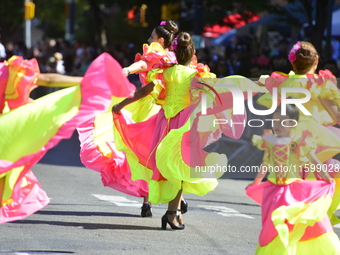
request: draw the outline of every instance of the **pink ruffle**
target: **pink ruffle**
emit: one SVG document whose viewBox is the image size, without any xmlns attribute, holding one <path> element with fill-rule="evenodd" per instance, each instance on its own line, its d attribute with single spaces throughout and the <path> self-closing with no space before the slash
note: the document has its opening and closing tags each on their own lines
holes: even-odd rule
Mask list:
<svg viewBox="0 0 340 255">
<path fill-rule="evenodd" d="M 121 73 L 121 67 L 117 61 L 112 58 L 109 54 L 103 53 L 97 58 L 93 62 L 88 69 L 81 83 L 81 91 L 82 99 L 79 111 L 77 115 L 60 127 L 56 135 L 49 140 L 38 152 L 25 156 L 14 162 L 9 162 L 4 160 L 0 160 L 0 173 L 6 172 L 13 168 L 25 165 L 25 166 L 30 168 L 40 160 L 44 156 L 47 151 L 58 144 L 60 140 L 70 138 L 77 127 L 88 121 L 109 108 L 111 104 L 111 95 L 114 95 L 118 97 L 128 97 L 132 96 L 135 89 L 134 85 L 128 82 L 127 78 L 123 76 L 117 77 L 113 74 Z"/>
<path fill-rule="evenodd" d="M 318 85 L 323 85 L 328 80 L 332 81 L 332 82 L 336 87 L 337 85 L 337 81 L 335 76 L 327 69 L 325 70 L 319 70 L 319 74 L 307 74 L 308 79 L 309 77 L 307 88 L 309 88 L 315 83 Z"/>
<path fill-rule="evenodd" d="M 270 92 L 272 95 L 273 88 L 276 88 L 280 86 L 289 76 L 287 74 L 279 72 L 273 72 L 265 81 L 265 86 Z"/>
<path fill-rule="evenodd" d="M 40 160 L 49 149 L 57 145 L 60 140 L 70 138 L 77 127 L 93 118 L 97 115 L 107 110 L 111 104 L 111 95 L 126 97 L 130 96 L 135 87 L 124 78 L 116 79 L 112 73 L 121 73 L 121 68 L 117 62 L 109 55 L 105 53 L 97 58 L 90 66 L 80 86 L 82 99 L 78 113 L 70 120 L 60 127 L 56 135 L 51 138 L 38 152 L 26 155 L 15 162 L 0 160 L 0 173 L 5 173 L 14 168 L 24 166 L 24 170 L 21 172 L 12 194 L 13 201 L 0 208 L 0 223 L 21 219 L 27 217 L 48 204 L 49 200 L 46 194 L 41 188 L 37 180 L 31 171 L 30 168 Z M 25 177 L 29 184 L 22 187 L 21 183 Z"/>
<path fill-rule="evenodd" d="M 38 86 L 35 85 L 35 81 L 38 76 L 40 72 L 38 64 L 36 59 L 26 60 L 25 60 L 20 56 L 11 61 L 9 61 L 10 66 L 17 66 L 25 70 L 24 75 L 20 80 L 16 87 L 17 92 L 18 94 L 18 98 L 14 99 L 8 100 L 8 105 L 10 109 L 14 109 L 18 107 L 27 103 L 28 103 L 29 99 L 29 95 L 32 90 Z"/>
<path fill-rule="evenodd" d="M 8 66 L 6 66 L 3 62 L 1 63 L 0 64 L 0 114 L 1 114 L 4 108 L 5 104 L 5 91 L 7 83 L 8 77 Z"/>
<path fill-rule="evenodd" d="M 287 185 L 277 185 L 267 181 L 260 184 L 259 185 L 249 186 L 246 190 L 247 195 L 256 202 L 262 206 L 262 228 L 259 239 L 260 246 L 264 246 L 271 242 L 277 234 L 277 230 L 275 228 L 270 214 L 276 209 L 283 206 L 288 206 L 293 204 L 302 202 L 307 204 L 315 201 L 322 197 L 329 195 L 333 196 L 334 190 L 334 183 L 330 184 L 322 180 L 318 181 L 309 181 L 305 180 L 303 181 L 295 181 Z M 308 226 L 301 240 L 307 240 L 327 232 L 332 232 L 332 227 L 327 215 L 321 222 L 316 222 L 314 226 Z M 286 223 L 291 231 L 294 227 L 288 223 Z"/>
<path fill-rule="evenodd" d="M 92 120 L 83 125 L 79 128 L 77 128 L 81 145 L 80 157 L 82 162 L 87 168 L 100 172 L 102 177 L 102 181 L 104 185 L 126 194 L 138 197 L 147 197 L 148 193 L 148 183 L 142 180 L 132 181 L 131 178 L 131 172 L 124 153 L 117 150 L 116 149 L 112 141 L 106 144 L 110 147 L 112 154 L 110 158 L 105 156 L 98 150 L 98 146 L 94 142 L 93 132 L 94 128 L 94 121 Z"/>
<path fill-rule="evenodd" d="M 0 224 L 5 223 L 10 221 L 19 220 L 23 219 L 31 215 L 44 207 L 48 204 L 50 200 L 47 195 L 42 189 L 38 181 L 32 171 L 27 168 L 25 168 L 21 173 L 17 183 L 16 183 L 12 198 L 15 202 L 0 207 Z M 28 184 L 21 188 L 21 182 L 22 184 L 24 177 Z"/>
<path fill-rule="evenodd" d="M 138 73 L 138 74 L 143 87 L 144 86 L 148 83 L 147 76 L 148 78 L 148 73 L 150 70 L 159 68 L 162 69 L 170 67 L 175 64 L 177 64 L 177 60 L 174 52 L 168 51 L 167 51 L 165 57 L 163 52 L 152 51 L 147 53 L 146 53 L 148 49 L 149 45 L 145 44 L 143 46 L 143 55 L 139 54 L 136 54 L 134 63 L 135 62 L 137 62 L 141 60 L 145 60 L 147 63 L 147 70 Z"/>
</svg>

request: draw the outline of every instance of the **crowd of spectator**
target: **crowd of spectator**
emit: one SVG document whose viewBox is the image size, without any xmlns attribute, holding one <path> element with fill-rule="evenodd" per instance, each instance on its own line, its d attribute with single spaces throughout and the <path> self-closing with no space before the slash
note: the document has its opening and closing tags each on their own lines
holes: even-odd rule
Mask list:
<svg viewBox="0 0 340 255">
<path fill-rule="evenodd" d="M 236 74 L 251 78 L 257 78 L 261 75 L 265 74 L 269 74 L 274 71 L 279 71 L 287 73 L 292 69 L 287 57 L 289 50 L 294 43 L 287 38 L 282 37 L 274 44 L 269 44 L 268 41 L 259 42 L 250 37 L 244 36 L 235 36 L 229 44 L 202 48 L 197 49 L 196 54 L 199 62 L 203 63 L 209 66 L 211 71 L 219 77 L 223 77 Z M 142 50 L 142 45 L 136 46 L 133 44 L 124 45 L 120 44 L 110 45 L 96 48 L 81 42 L 71 43 L 62 39 L 49 39 L 39 41 L 32 49 L 26 50 L 23 42 L 8 43 L 3 46 L 2 55 L 0 54 L 1 61 L 8 59 L 13 55 L 23 56 L 25 59 L 36 58 L 42 73 L 58 73 L 79 76 L 83 76 L 91 63 L 101 53 L 106 52 L 113 56 L 123 67 L 131 64 L 134 60 L 134 55 Z M 333 52 L 334 59 L 325 62 L 321 56 L 319 67 L 321 69 L 329 69 L 337 77 L 339 77 L 339 71 L 338 67 L 339 59 L 338 53 L 339 49 L 335 49 Z M 139 87 L 138 76 L 130 76 L 131 81 Z M 339 44 L 332 44 L 339 48 Z"/>
</svg>

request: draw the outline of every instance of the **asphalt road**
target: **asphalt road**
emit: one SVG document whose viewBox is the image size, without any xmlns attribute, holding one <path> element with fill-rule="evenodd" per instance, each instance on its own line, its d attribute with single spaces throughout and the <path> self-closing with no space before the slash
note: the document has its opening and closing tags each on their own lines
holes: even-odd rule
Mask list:
<svg viewBox="0 0 340 255">
<path fill-rule="evenodd" d="M 261 225 L 260 207 L 247 197 L 244 190 L 249 181 L 244 180 L 220 179 L 218 187 L 214 191 L 203 197 L 187 194 L 185 198 L 189 204 L 189 210 L 184 216 L 186 226 L 184 231 L 161 230 L 161 218 L 166 210 L 166 205 L 153 205 L 153 218 L 142 218 L 140 214 L 141 198 L 132 197 L 103 186 L 99 174 L 82 166 L 79 159 L 79 145 L 76 134 L 71 139 L 62 141 L 58 146 L 49 151 L 39 164 L 35 165 L 33 170 L 44 189 L 51 199 L 50 204 L 33 215 L 25 219 L 0 225 L 0 254 L 82 254 L 87 255 L 136 254 L 141 255 L 148 254 L 214 254 L 243 255 L 254 254 Z M 336 228 L 336 233 L 340 235 L 340 229 Z"/>
</svg>

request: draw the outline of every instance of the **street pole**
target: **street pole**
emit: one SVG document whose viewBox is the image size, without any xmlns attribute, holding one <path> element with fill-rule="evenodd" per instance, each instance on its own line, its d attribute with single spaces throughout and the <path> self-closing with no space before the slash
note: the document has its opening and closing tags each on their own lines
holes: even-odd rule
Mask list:
<svg viewBox="0 0 340 255">
<path fill-rule="evenodd" d="M 25 19 L 25 44 L 27 49 L 31 49 L 31 20 L 26 18 Z M 29 0 L 24 0 L 24 7 L 26 2 L 27 3 L 31 1 Z"/>
</svg>

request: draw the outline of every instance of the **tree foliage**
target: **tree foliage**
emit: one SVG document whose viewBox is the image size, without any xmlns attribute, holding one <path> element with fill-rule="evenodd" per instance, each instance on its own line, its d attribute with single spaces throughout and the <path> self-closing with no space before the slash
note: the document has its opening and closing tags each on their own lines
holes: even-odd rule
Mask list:
<svg viewBox="0 0 340 255">
<path fill-rule="evenodd" d="M 113 43 L 126 41 L 138 43 L 141 41 L 145 42 L 149 34 L 154 26 L 158 25 L 161 19 L 161 4 L 176 3 L 181 4 L 181 11 L 182 17 L 180 21 L 180 26 L 182 30 L 192 30 L 196 21 L 195 13 L 191 12 L 197 3 L 202 3 L 203 13 L 203 20 L 202 25 L 222 24 L 223 16 L 233 13 L 237 13 L 244 15 L 244 19 L 247 19 L 245 10 L 255 13 L 274 13 L 280 15 L 283 21 L 291 25 L 296 25 L 298 22 L 292 12 L 299 12 L 302 14 L 307 15 L 311 30 L 311 41 L 319 48 L 321 44 L 319 42 L 323 35 L 327 22 L 327 13 L 328 3 L 334 4 L 334 0 L 330 1 L 320 0 L 286 0 L 290 3 L 298 2 L 302 3 L 303 8 L 299 8 L 289 11 L 281 6 L 275 5 L 269 0 L 231 0 L 227 1 L 215 0 L 174 0 L 170 1 L 166 0 L 146 0 L 142 1 L 138 0 L 75 0 L 76 5 L 75 24 L 76 38 L 98 46 L 102 44 L 103 35 L 107 36 L 108 41 Z M 46 36 L 53 37 L 62 37 L 65 32 L 65 0 L 33 0 L 36 6 L 36 17 L 40 22 L 40 28 L 44 30 Z M 3 41 L 10 40 L 23 26 L 24 1 L 12 0 L 5 0 L 0 2 L 0 18 L 1 30 Z M 148 5 L 146 20 L 150 25 L 146 28 L 129 26 L 126 21 L 126 12 L 135 5 L 140 7 L 141 3 Z"/>
</svg>

